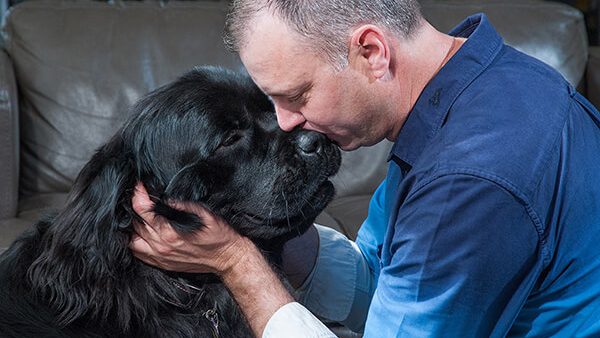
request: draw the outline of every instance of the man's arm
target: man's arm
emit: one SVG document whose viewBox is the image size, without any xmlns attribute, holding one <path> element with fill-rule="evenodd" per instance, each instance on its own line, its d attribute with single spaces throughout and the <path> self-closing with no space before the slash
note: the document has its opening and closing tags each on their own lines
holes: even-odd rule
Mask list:
<svg viewBox="0 0 600 338">
<path fill-rule="evenodd" d="M 298 291 L 301 303 L 321 318 L 339 322 L 356 332 L 363 331 L 371 299 L 376 287 L 379 270 L 378 252 L 382 245 L 386 231 L 389 217 L 389 208 L 386 203 L 387 178 L 375 192 L 370 201 L 367 219 L 362 224 L 355 244 L 343 235 L 328 227 L 315 225 L 313 234 L 308 233 L 289 242 L 284 248 L 283 263 L 285 272 L 294 271 L 295 281 L 304 280 Z M 313 252 L 318 253 L 317 257 L 313 257 Z M 311 249 L 318 246 L 318 250 Z M 289 264 L 289 269 L 285 268 Z"/>
<path fill-rule="evenodd" d="M 266 325 L 275 312 L 285 305 L 294 301 L 293 297 L 290 295 L 257 248 L 249 239 L 242 237 L 236 246 L 231 248 L 230 252 L 225 252 L 224 256 L 229 262 L 223 265 L 218 273 L 222 280 L 233 296 L 242 310 L 252 330 L 257 337 L 262 335 Z"/>
<path fill-rule="evenodd" d="M 404 336 L 453 337 L 506 336 L 542 269 L 539 253 L 539 235 L 526 202 L 510 191 L 511 187 L 476 175 L 450 173 L 445 175 L 440 175 L 411 192 L 403 201 L 382 252 L 382 266 L 366 325 L 364 337 L 389 337 Z"/>
</svg>

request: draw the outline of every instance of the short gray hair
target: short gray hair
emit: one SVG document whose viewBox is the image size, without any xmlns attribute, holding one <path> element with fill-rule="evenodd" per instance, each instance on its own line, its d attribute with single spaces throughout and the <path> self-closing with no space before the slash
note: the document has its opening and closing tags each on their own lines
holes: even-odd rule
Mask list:
<svg viewBox="0 0 600 338">
<path fill-rule="evenodd" d="M 275 15 L 303 37 L 309 37 L 321 44 L 328 60 L 337 68 L 344 68 L 348 61 L 348 40 L 350 32 L 361 24 L 371 24 L 380 25 L 401 37 L 410 37 L 419 25 L 422 17 L 418 0 L 232 0 L 225 27 L 224 42 L 231 51 L 238 52 L 245 42 L 248 26 L 257 14 L 264 10 L 268 10 Z"/>
</svg>

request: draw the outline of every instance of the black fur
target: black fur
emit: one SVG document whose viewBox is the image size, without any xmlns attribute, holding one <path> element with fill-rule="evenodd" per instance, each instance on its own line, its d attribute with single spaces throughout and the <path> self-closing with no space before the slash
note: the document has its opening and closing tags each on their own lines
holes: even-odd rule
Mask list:
<svg viewBox="0 0 600 338">
<path fill-rule="evenodd" d="M 339 169 L 340 153 L 323 135 L 305 131 L 283 132 L 277 126 L 272 104 L 249 79 L 220 69 L 207 67 L 196 69 L 176 81 L 149 94 L 133 107 L 129 121 L 103 146 L 97 151 L 79 174 L 64 208 L 54 215 L 37 223 L 34 228 L 21 236 L 0 258 L 0 335 L 4 337 L 171 337 L 244 337 L 252 336 L 240 310 L 215 275 L 172 273 L 145 265 L 133 257 L 128 247 L 132 231 L 131 222 L 137 216 L 131 209 L 132 190 L 137 181 L 142 181 L 156 205 L 155 212 L 167 218 L 178 232 L 187 233 L 203 226 L 196 216 L 169 208 L 168 201 L 175 200 L 199 202 L 228 221 L 238 231 L 254 240 L 273 262 L 285 240 L 304 232 L 333 196 L 333 187 L 327 179 Z"/>
</svg>

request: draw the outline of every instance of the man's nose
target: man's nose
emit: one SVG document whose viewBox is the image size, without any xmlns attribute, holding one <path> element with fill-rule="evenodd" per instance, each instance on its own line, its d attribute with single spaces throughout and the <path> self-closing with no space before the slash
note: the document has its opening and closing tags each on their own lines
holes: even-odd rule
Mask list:
<svg viewBox="0 0 600 338">
<path fill-rule="evenodd" d="M 287 132 L 292 131 L 296 127 L 302 124 L 306 121 L 304 117 L 301 112 L 289 110 L 281 107 L 282 106 L 276 106 L 275 109 L 276 111 L 277 121 L 281 129 Z"/>
</svg>

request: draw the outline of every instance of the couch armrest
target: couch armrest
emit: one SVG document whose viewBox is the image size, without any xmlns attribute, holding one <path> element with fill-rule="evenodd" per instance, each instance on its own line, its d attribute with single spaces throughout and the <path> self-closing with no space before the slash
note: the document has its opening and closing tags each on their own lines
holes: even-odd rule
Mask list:
<svg viewBox="0 0 600 338">
<path fill-rule="evenodd" d="M 17 213 L 19 170 L 19 135 L 18 104 L 16 83 L 12 63 L 8 55 L 4 49 L 0 49 L 0 219 L 14 217 Z"/>
<path fill-rule="evenodd" d="M 590 46 L 586 72 L 586 96 L 596 107 L 600 107 L 600 46 Z"/>
</svg>

